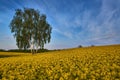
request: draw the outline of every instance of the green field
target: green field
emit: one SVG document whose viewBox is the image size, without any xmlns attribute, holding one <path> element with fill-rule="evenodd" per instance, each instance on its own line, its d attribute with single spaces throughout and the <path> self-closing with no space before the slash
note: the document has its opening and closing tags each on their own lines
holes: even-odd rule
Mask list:
<svg viewBox="0 0 120 80">
<path fill-rule="evenodd" d="M 120 80 L 120 45 L 113 45 L 111 46 L 105 46 L 95 47 L 77 48 L 64 50 L 58 51 L 49 52 L 32 55 L 33 54 L 28 53 L 2 52 L 0 52 L 0 80 Z"/>
</svg>

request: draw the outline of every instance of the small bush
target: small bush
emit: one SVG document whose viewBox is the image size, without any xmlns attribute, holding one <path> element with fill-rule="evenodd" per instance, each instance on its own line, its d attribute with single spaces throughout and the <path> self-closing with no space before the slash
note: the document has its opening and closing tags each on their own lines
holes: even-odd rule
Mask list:
<svg viewBox="0 0 120 80">
<path fill-rule="evenodd" d="M 78 48 L 81 48 L 82 46 L 83 45 L 79 45 Z"/>
</svg>

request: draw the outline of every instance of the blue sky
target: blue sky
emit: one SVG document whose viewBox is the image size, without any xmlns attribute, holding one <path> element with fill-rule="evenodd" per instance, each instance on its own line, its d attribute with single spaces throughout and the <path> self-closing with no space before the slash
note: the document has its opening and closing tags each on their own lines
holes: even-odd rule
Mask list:
<svg viewBox="0 0 120 80">
<path fill-rule="evenodd" d="M 52 26 L 52 32 L 51 37 L 52 35 L 51 41 L 50 43 L 45 45 L 45 48 L 52 49 L 59 49 L 76 47 L 79 45 L 87 46 L 94 45 L 103 45 L 116 44 L 120 44 L 120 0 L 0 0 L 0 49 L 12 49 L 17 48 L 15 39 L 14 38 L 10 31 L 9 24 L 15 12 L 15 9 L 21 8 L 21 9 L 25 7 L 30 8 L 38 9 L 40 12 L 41 13 L 46 14 L 48 23 Z"/>
</svg>

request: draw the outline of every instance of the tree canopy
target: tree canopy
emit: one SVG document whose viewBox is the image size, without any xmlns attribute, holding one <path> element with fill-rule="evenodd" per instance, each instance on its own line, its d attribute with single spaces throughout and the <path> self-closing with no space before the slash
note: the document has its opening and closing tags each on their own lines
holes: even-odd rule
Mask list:
<svg viewBox="0 0 120 80">
<path fill-rule="evenodd" d="M 15 16 L 14 14 L 13 18 L 10 23 L 10 27 L 11 31 L 16 39 L 16 45 L 17 45 L 19 49 L 23 49 L 25 50 L 31 47 L 32 46 L 34 47 L 43 49 L 44 48 L 44 44 L 49 43 L 51 38 L 51 32 L 52 28 L 48 22 L 46 20 L 46 15 L 44 14 L 39 14 L 41 13 L 37 10 L 30 8 L 24 8 L 23 10 L 21 9 L 16 9 L 15 12 Z"/>
</svg>

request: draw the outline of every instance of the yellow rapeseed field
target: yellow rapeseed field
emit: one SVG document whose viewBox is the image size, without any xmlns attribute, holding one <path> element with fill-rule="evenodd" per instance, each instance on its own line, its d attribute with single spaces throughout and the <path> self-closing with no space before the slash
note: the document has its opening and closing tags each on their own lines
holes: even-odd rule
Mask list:
<svg viewBox="0 0 120 80">
<path fill-rule="evenodd" d="M 95 47 L 77 48 L 65 50 L 49 52 L 37 54 L 33 55 L 28 53 L 18 53 L 4 52 L 0 52 L 0 80 L 120 80 L 120 45 L 114 45 L 112 46 L 107 46 Z"/>
</svg>

